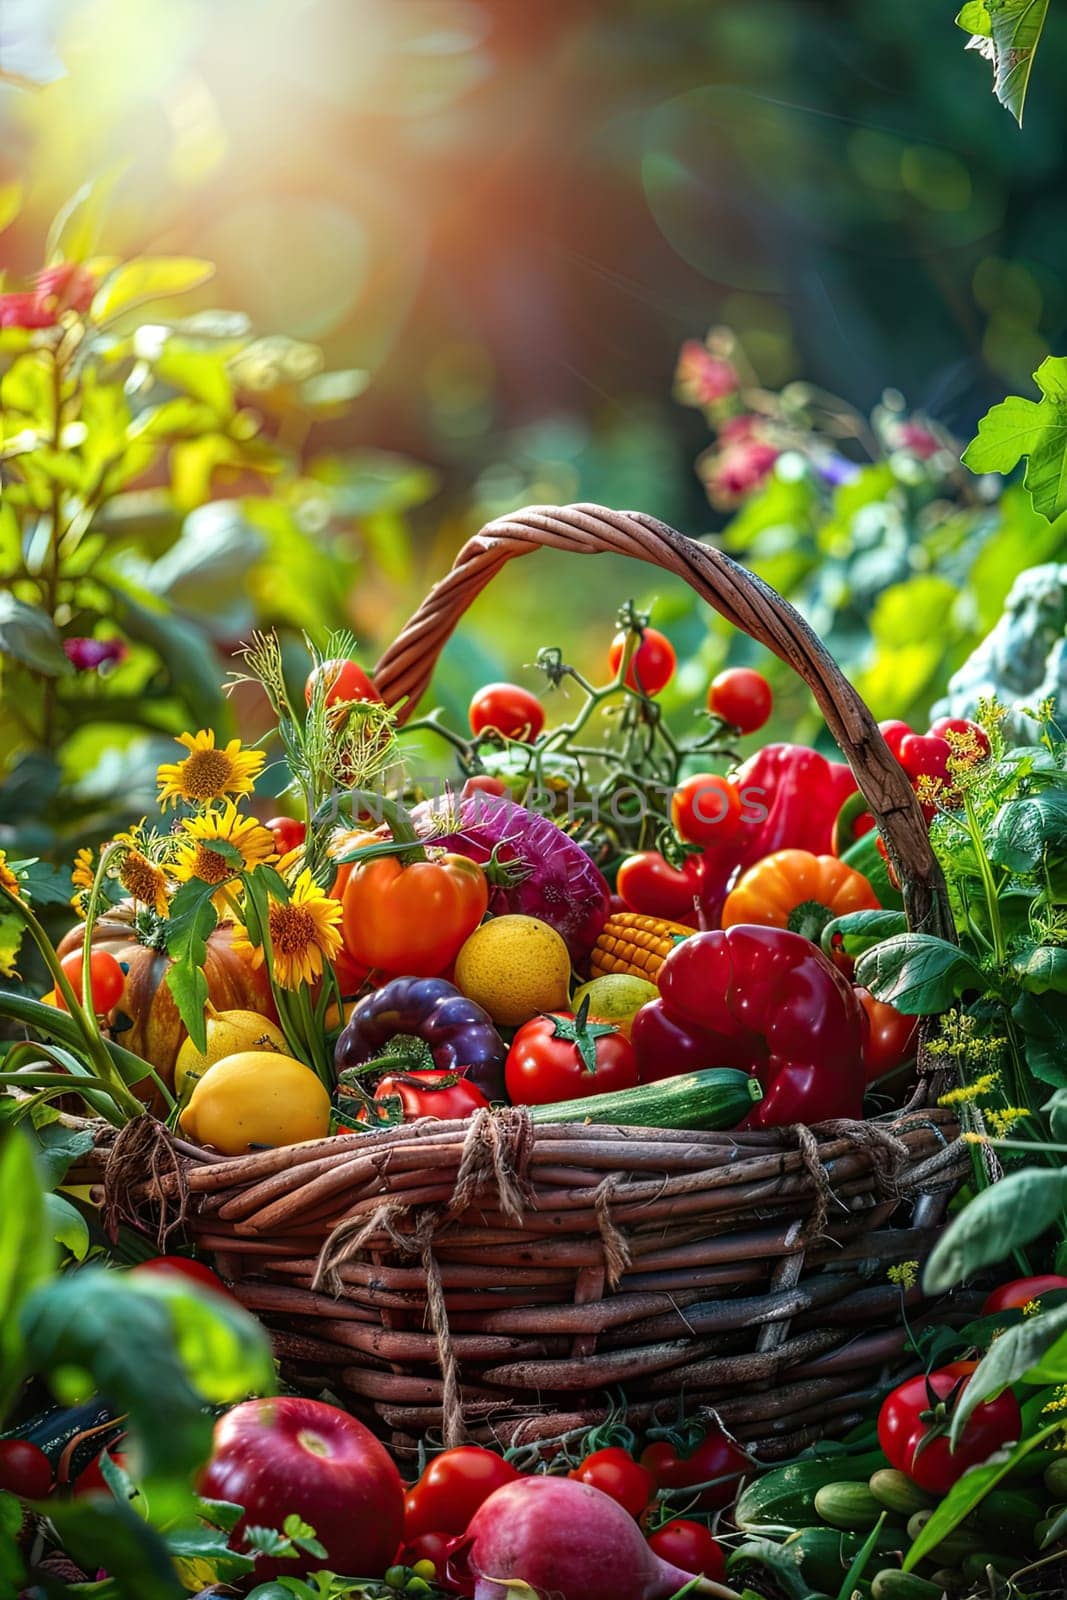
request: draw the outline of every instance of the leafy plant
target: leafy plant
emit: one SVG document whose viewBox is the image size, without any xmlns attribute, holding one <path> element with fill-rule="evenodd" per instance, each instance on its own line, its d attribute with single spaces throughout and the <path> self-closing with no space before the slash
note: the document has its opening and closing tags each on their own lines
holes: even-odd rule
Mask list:
<svg viewBox="0 0 1067 1600">
<path fill-rule="evenodd" d="M 1067 358 L 1049 356 L 1032 376 L 1043 398 L 1039 401 L 1012 395 L 990 409 L 979 423 L 977 436 L 966 449 L 961 460 L 976 473 L 1010 473 L 1024 456 L 1028 461 L 1023 481 L 1036 511 L 1050 521 L 1067 510 Z"/>
<path fill-rule="evenodd" d="M 1048 14 L 1049 0 L 967 0 L 956 17 L 957 25 L 970 35 L 967 48 L 977 50 L 992 63 L 994 76 L 993 90 L 997 99 L 1021 126 L 1025 102 L 1035 55 Z"/>
</svg>

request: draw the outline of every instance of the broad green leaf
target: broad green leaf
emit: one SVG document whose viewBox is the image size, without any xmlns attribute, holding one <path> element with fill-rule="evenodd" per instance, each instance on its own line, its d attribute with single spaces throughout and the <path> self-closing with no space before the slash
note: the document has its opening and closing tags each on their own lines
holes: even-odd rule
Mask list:
<svg viewBox="0 0 1067 1600">
<path fill-rule="evenodd" d="M 89 1249 L 90 1237 L 88 1226 L 82 1214 L 71 1202 L 61 1195 L 49 1192 L 44 1197 L 46 1225 L 51 1238 L 66 1249 L 76 1261 L 84 1261 Z"/>
<path fill-rule="evenodd" d="M 856 958 L 889 938 L 907 932 L 907 919 L 902 912 L 881 909 L 848 913 L 836 918 L 827 925 L 822 936 L 822 947 L 828 954 L 840 947 L 846 955 Z"/>
<path fill-rule="evenodd" d="M 217 352 L 192 350 L 181 346 L 177 340 L 168 340 L 153 363 L 156 376 L 165 383 L 184 392 L 208 406 L 221 418 L 230 417 L 234 408 L 233 390 L 223 356 Z"/>
<path fill-rule="evenodd" d="M 992 25 L 987 0 L 967 0 L 956 17 L 956 23 L 962 29 L 972 35 L 984 38 L 990 37 Z"/>
<path fill-rule="evenodd" d="M 1059 1430 L 1061 1424 L 1054 1424 L 1020 1441 L 1013 1450 L 999 1452 L 994 1459 L 965 1473 L 940 1501 L 930 1518 L 908 1550 L 903 1565 L 904 1571 L 909 1572 L 978 1506 L 988 1493 L 1015 1468 L 1019 1461 Z"/>
<path fill-rule="evenodd" d="M 64 1500 L 50 1499 L 44 1509 L 56 1529 L 66 1551 L 91 1572 L 104 1567 L 118 1586 L 120 1593 L 142 1600 L 185 1600 L 186 1592 L 177 1575 L 162 1537 L 126 1504 L 118 1502 L 110 1495 L 94 1495 Z"/>
<path fill-rule="evenodd" d="M 45 1219 L 43 1194 L 35 1167 L 30 1141 L 19 1131 L 6 1131 L 0 1141 L 0 1427 L 9 1401 L 22 1377 L 25 1349 L 18 1316 L 26 1300 L 51 1272 L 56 1254 Z"/>
<path fill-rule="evenodd" d="M 31 1130 L 28 1134 L 34 1149 L 38 1174 L 46 1190 L 54 1190 L 64 1179 L 72 1163 L 92 1149 L 95 1141 L 92 1132 L 87 1129 L 69 1128 L 61 1124 L 51 1124 L 45 1127 Z"/>
<path fill-rule="evenodd" d="M 985 989 L 985 979 L 972 960 L 957 947 L 931 935 L 906 933 L 889 938 L 860 956 L 855 975 L 857 984 L 867 988 L 880 1000 L 891 1003 L 907 1015 L 924 1015 L 942 1012 L 967 989 Z"/>
<path fill-rule="evenodd" d="M 986 0 L 982 9 L 988 14 L 988 32 L 979 31 L 979 36 L 991 40 L 994 71 L 994 94 L 1021 126 L 1025 101 L 1035 54 L 1047 16 L 1049 0 Z"/>
<path fill-rule="evenodd" d="M 1022 1043 L 1029 1072 L 1040 1082 L 1055 1088 L 1067 1087 L 1067 996 L 1050 988 L 1038 998 L 1034 994 L 1023 991 L 1012 1007 L 1012 1018 L 1023 1033 Z"/>
<path fill-rule="evenodd" d="M 218 666 L 206 636 L 193 622 L 175 614 L 167 604 L 141 589 L 134 581 L 114 571 L 101 576 L 114 604 L 116 620 L 131 639 L 149 645 L 159 656 L 183 700 L 192 721 L 197 727 L 213 727 L 221 739 L 231 720 L 225 697 L 221 692 Z"/>
<path fill-rule="evenodd" d="M 50 678 L 71 676 L 73 669 L 63 650 L 59 633 L 45 612 L 14 597 L 10 592 L 0 591 L 0 653 L 15 658 L 36 672 Z"/>
<path fill-rule="evenodd" d="M 1011 963 L 1013 974 L 1021 987 L 1035 994 L 1042 994 L 1052 991 L 1067 994 L 1067 946 L 1031 945 L 1017 952 Z"/>
<path fill-rule="evenodd" d="M 1035 401 L 1013 396 L 993 407 L 980 422 L 977 436 L 963 453 L 962 462 L 975 472 L 1010 472 L 1024 455 L 1029 458 L 1023 482 L 1037 511 L 1050 520 L 1067 509 L 1067 358 L 1047 356 L 1033 376 L 1044 398 Z"/>
<path fill-rule="evenodd" d="M 228 1548 L 229 1533 L 223 1528 L 199 1523 L 166 1532 L 167 1550 L 190 1589 L 199 1585 L 200 1581 L 215 1583 L 231 1583 L 251 1573 L 254 1567 L 254 1557 Z"/>
<path fill-rule="evenodd" d="M 727 1578 L 736 1582 L 739 1575 L 753 1567 L 762 1569 L 761 1576 L 766 1583 L 768 1575 L 775 1585 L 774 1592 L 785 1600 L 811 1600 L 811 1586 L 802 1574 L 796 1553 L 787 1547 L 764 1538 L 753 1538 L 737 1547 L 727 1561 Z"/>
<path fill-rule="evenodd" d="M 1014 1249 L 1037 1237 L 1058 1219 L 1067 1202 L 1067 1172 L 1033 1168 L 1010 1174 L 975 1196 L 965 1208 L 956 1215 L 928 1258 L 923 1277 L 924 1290 L 932 1294 L 950 1289 L 980 1269 L 1004 1260 Z"/>
<path fill-rule="evenodd" d="M 1000 1394 L 1004 1389 L 1026 1377 L 1032 1383 L 1058 1384 L 1067 1381 L 1067 1305 L 1057 1309 L 1044 1311 L 1025 1317 L 996 1338 L 962 1391 L 953 1412 L 950 1439 L 953 1446 L 958 1444 L 968 1419 L 979 1404 Z"/>
<path fill-rule="evenodd" d="M 138 257 L 117 267 L 103 282 L 95 295 L 91 309 L 91 317 L 100 323 L 145 301 L 167 298 L 186 292 L 208 281 L 214 274 L 214 265 L 207 261 L 189 257 L 160 257 Z"/>
<path fill-rule="evenodd" d="M 991 861 L 1019 874 L 1030 873 L 1039 867 L 1048 853 L 1061 854 L 1067 852 L 1067 790 L 1047 787 L 1039 792 L 1011 800 L 996 813 L 985 834 L 987 852 Z"/>
<path fill-rule="evenodd" d="M 0 1491 L 0 1595 L 14 1595 L 21 1592 L 25 1581 L 25 1568 L 19 1553 L 17 1538 L 23 1524 L 24 1516 L 22 1503 L 12 1494 Z"/>
<path fill-rule="evenodd" d="M 193 877 L 174 896 L 167 924 L 167 949 L 173 963 L 166 975 L 166 982 L 173 996 L 183 1022 L 199 1052 L 206 1050 L 206 1007 L 209 995 L 203 964 L 207 956 L 207 941 L 219 920 L 211 897 L 218 888 Z M 219 853 L 226 854 L 220 842 Z"/>
<path fill-rule="evenodd" d="M 1067 1089 L 1059 1089 L 1042 1108 L 1047 1119 L 1052 1139 L 1059 1143 L 1067 1143 Z"/>
<path fill-rule="evenodd" d="M 35 1368 L 45 1373 L 69 1366 L 89 1372 L 97 1391 L 107 1394 L 116 1411 L 128 1413 L 139 1478 L 157 1521 L 187 1514 L 193 1504 L 190 1482 L 210 1451 L 212 1420 L 205 1406 L 235 1402 L 252 1393 L 268 1393 L 274 1386 L 274 1370 L 266 1335 L 254 1319 L 227 1298 L 155 1278 L 133 1281 L 127 1275 L 89 1266 L 37 1287 L 23 1304 L 18 1323 Z"/>
</svg>

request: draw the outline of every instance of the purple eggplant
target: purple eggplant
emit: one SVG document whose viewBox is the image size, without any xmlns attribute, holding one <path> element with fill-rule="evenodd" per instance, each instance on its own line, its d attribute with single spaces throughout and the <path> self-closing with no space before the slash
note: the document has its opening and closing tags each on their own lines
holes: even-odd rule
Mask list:
<svg viewBox="0 0 1067 1600">
<path fill-rule="evenodd" d="M 335 1069 L 338 1076 L 345 1070 L 381 1059 L 383 1072 L 405 1065 L 410 1069 L 419 1065 L 458 1072 L 467 1077 L 489 1100 L 504 1100 L 504 1064 L 508 1049 L 487 1012 L 443 978 L 404 976 L 393 979 L 358 1002 L 335 1047 Z M 425 1047 L 420 1061 L 407 1041 L 418 1041 Z"/>
</svg>

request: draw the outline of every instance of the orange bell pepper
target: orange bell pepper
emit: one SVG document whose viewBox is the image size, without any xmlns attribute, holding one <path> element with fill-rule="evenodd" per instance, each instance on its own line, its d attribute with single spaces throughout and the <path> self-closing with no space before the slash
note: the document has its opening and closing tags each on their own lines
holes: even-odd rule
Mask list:
<svg viewBox="0 0 1067 1600">
<path fill-rule="evenodd" d="M 824 927 L 833 919 L 852 911 L 878 908 L 880 903 L 866 877 L 836 857 L 796 849 L 782 849 L 764 858 L 745 871 L 725 900 L 722 915 L 723 929 L 744 923 L 776 927 L 799 933 L 817 943 Z"/>
</svg>

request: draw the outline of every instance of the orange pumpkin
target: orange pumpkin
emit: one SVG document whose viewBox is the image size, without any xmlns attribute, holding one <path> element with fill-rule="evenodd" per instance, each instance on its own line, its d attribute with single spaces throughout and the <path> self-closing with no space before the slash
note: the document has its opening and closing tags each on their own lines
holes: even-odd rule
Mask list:
<svg viewBox="0 0 1067 1600">
<path fill-rule="evenodd" d="M 94 925 L 93 948 L 106 950 L 127 967 L 125 988 L 116 1009 L 130 1018 L 132 1026 L 117 1036 L 120 1043 L 153 1065 L 168 1086 L 172 1086 L 177 1053 L 187 1034 L 165 977 L 172 963 L 167 954 L 158 919 L 142 908 L 137 913 L 131 901 L 123 901 L 107 910 Z M 210 1004 L 218 1010 L 242 1009 L 255 1011 L 274 1021 L 278 1020 L 264 969 L 254 969 L 248 959 L 233 949 L 231 923 L 221 923 L 209 937 L 204 968 Z M 83 924 L 69 930 L 57 948 L 61 957 L 82 945 Z"/>
</svg>

